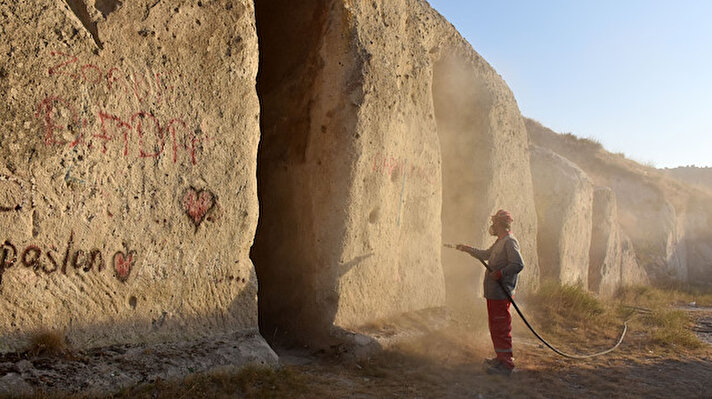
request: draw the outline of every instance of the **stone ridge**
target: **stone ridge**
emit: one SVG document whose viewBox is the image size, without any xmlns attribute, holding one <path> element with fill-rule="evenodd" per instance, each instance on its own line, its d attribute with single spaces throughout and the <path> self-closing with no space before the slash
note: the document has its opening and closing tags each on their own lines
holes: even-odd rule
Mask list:
<svg viewBox="0 0 712 399">
<path fill-rule="evenodd" d="M 588 287 L 589 269 L 589 252 L 592 230 L 593 197 L 594 189 L 592 183 L 585 173 L 573 163 L 550 150 L 532 145 L 531 150 L 531 165 L 538 220 L 537 241 L 542 270 L 541 278 L 573 285 Z"/>
<path fill-rule="evenodd" d="M 662 170 L 673 177 L 686 183 L 700 187 L 706 190 L 712 191 L 712 167 L 703 167 L 685 166 L 687 167 L 667 168 Z"/>
<path fill-rule="evenodd" d="M 573 162 L 584 171 L 596 186 L 610 188 L 614 195 L 618 211 L 617 221 L 623 234 L 621 242 L 625 248 L 629 236 L 633 247 L 626 258 L 630 260 L 635 255 L 636 262 L 631 262 L 621 270 L 622 283 L 644 283 L 648 281 L 667 282 L 673 281 L 699 283 L 711 283 L 712 276 L 708 269 L 712 263 L 709 240 L 712 233 L 712 227 L 708 222 L 712 213 L 712 196 L 706 192 L 669 177 L 664 171 L 645 166 L 606 151 L 601 145 L 590 140 L 578 138 L 571 134 L 558 134 L 530 119 L 526 119 L 530 142 L 549 149 Z M 643 268 L 648 277 L 643 276 L 636 264 Z M 603 218 L 597 223 L 608 223 Z M 594 230 L 606 227 L 594 226 Z"/>
</svg>

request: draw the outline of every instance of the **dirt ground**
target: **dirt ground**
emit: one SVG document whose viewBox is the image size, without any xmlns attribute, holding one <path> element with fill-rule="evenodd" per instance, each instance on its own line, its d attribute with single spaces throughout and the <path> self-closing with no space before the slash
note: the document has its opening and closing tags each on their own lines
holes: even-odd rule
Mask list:
<svg viewBox="0 0 712 399">
<path fill-rule="evenodd" d="M 519 322 L 515 326 L 514 340 L 517 372 L 509 377 L 487 375 L 483 370 L 482 360 L 493 355 L 487 335 L 462 339 L 464 332 L 461 328 L 453 328 L 423 337 L 394 351 L 385 353 L 370 360 L 349 365 L 323 359 L 307 365 L 298 366 L 298 370 L 306 375 L 309 382 L 309 390 L 301 397 L 311 397 L 315 394 L 328 397 L 369 398 L 633 398 L 712 398 L 712 344 L 694 351 L 671 348 L 651 349 L 642 344 L 644 333 L 631 328 L 625 340 L 618 350 L 610 354 L 584 361 L 567 359 L 556 355 L 537 341 Z M 610 337 L 592 337 L 586 342 L 578 342 L 583 352 L 600 350 L 616 341 Z M 705 322 L 712 321 L 712 308 L 702 312 L 695 312 L 695 316 Z"/>
<path fill-rule="evenodd" d="M 199 398 L 458 398 L 712 398 L 712 344 L 707 343 L 696 349 L 651 345 L 647 332 L 638 324 L 632 323 L 623 344 L 613 353 L 585 361 L 565 359 L 554 354 L 538 342 L 515 315 L 514 340 L 517 371 L 510 377 L 486 375 L 482 367 L 482 360 L 493 355 L 487 331 L 480 326 L 472 329 L 467 323 L 452 323 L 424 334 L 401 340 L 390 349 L 366 359 L 355 360 L 344 353 L 313 353 L 305 349 L 278 349 L 282 364 L 279 369 L 251 368 L 242 371 L 226 370 L 197 373 L 186 371 L 187 377 L 139 383 L 100 394 L 87 394 L 80 377 L 66 374 L 67 370 L 78 370 L 77 364 L 90 367 L 97 373 L 111 368 L 111 358 L 104 356 L 99 361 L 80 355 L 69 358 L 43 358 L 24 360 L 27 366 L 66 372 L 53 374 L 56 378 L 36 378 L 30 383 L 36 393 L 21 395 L 11 393 L 5 397 L 50 397 Z M 605 325 L 605 330 L 571 327 L 569 333 L 557 335 L 553 344 L 571 352 L 598 351 L 614 343 L 620 331 Z M 696 323 L 690 328 L 702 335 L 711 334 L 712 308 L 700 309 L 687 309 Z M 133 370 L 148 375 L 153 371 L 144 363 L 145 370 Z M 191 350 L 207 350 L 192 345 Z M 576 341 L 569 345 L 558 340 Z M 139 362 L 133 362 L 132 367 L 138 367 Z M 102 364 L 86 365 L 95 361 Z M 213 350 L 221 351 L 213 344 Z"/>
</svg>

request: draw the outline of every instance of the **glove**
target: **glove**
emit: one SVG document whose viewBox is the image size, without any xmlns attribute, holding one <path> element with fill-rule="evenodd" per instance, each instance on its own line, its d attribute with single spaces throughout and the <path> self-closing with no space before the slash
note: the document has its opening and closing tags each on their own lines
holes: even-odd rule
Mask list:
<svg viewBox="0 0 712 399">
<path fill-rule="evenodd" d="M 490 277 L 495 280 L 500 280 L 503 276 L 502 272 L 501 270 L 497 270 L 497 271 L 489 273 Z"/>
</svg>

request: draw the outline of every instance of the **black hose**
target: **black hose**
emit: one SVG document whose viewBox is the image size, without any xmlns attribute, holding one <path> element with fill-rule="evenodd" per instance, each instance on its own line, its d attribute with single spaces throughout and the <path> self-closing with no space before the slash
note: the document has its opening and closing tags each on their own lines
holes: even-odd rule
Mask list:
<svg viewBox="0 0 712 399">
<path fill-rule="evenodd" d="M 500 280 L 496 280 L 503 291 L 523 321 L 532 333 L 543 343 L 554 352 L 566 358 L 579 359 L 585 359 L 600 356 L 611 352 L 617 348 L 622 342 L 627 331 L 628 327 L 627 323 L 633 316 L 625 320 L 624 321 L 623 329 L 615 345 L 608 349 L 600 352 L 586 355 L 575 355 L 566 353 L 556 348 L 548 342 L 541 336 L 537 332 L 531 325 L 523 314 L 518 306 L 508 291 L 504 286 Z M 481 258 L 473 256 L 481 262 L 488 272 L 492 272 L 488 264 Z M 448 244 L 444 244 L 444 247 L 456 249 L 455 246 Z"/>
</svg>

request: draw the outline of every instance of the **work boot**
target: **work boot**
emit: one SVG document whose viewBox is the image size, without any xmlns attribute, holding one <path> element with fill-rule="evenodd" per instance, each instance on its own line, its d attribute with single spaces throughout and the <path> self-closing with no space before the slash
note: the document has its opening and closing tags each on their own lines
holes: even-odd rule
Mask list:
<svg viewBox="0 0 712 399">
<path fill-rule="evenodd" d="M 499 375 L 510 376 L 512 373 L 513 369 L 508 367 L 501 363 L 502 362 L 497 361 L 497 364 L 490 366 L 486 369 L 486 374 Z"/>
<path fill-rule="evenodd" d="M 484 365 L 488 367 L 492 367 L 497 365 L 501 363 L 498 358 L 494 357 L 496 358 L 488 358 L 484 360 Z"/>
</svg>

